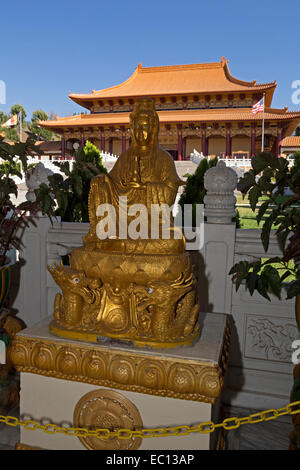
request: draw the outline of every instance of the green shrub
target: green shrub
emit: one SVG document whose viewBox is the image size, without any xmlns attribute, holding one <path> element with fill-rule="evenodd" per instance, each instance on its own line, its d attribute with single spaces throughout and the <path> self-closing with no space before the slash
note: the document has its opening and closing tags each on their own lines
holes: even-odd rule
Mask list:
<svg viewBox="0 0 300 470">
<path fill-rule="evenodd" d="M 69 222 L 89 222 L 88 205 L 88 198 L 90 187 L 90 183 L 93 177 L 99 174 L 107 174 L 107 170 L 103 165 L 100 151 L 92 142 L 87 141 L 83 149 L 82 146 L 75 154 L 72 170 L 68 161 L 58 162 L 54 164 L 59 167 L 65 178 L 60 174 L 56 173 L 48 177 L 49 185 L 41 184 L 39 190 L 35 191 L 42 202 L 42 212 L 52 216 L 60 216 L 62 221 Z M 57 202 L 57 208 L 55 208 L 55 203 L 54 198 Z"/>
</svg>

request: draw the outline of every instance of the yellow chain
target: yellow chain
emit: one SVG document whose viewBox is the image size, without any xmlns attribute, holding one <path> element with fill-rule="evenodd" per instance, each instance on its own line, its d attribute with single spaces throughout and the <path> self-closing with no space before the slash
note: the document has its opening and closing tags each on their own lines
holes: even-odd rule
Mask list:
<svg viewBox="0 0 300 470">
<path fill-rule="evenodd" d="M 0 422 L 13 427 L 22 426 L 27 430 L 33 431 L 38 429 L 43 431 L 48 434 L 53 434 L 60 433 L 65 435 L 83 437 L 92 436 L 101 439 L 107 439 L 113 437 L 120 439 L 131 439 L 132 437 L 149 438 L 171 436 L 185 436 L 194 433 L 208 434 L 213 432 L 218 428 L 223 428 L 226 430 L 238 429 L 242 424 L 253 424 L 270 421 L 284 415 L 292 415 L 300 413 L 300 401 L 296 401 L 291 403 L 284 407 L 279 409 L 271 409 L 255 413 L 243 418 L 232 417 L 224 419 L 223 422 L 216 424 L 211 421 L 201 423 L 195 426 L 181 425 L 182 426 L 137 430 L 125 429 L 120 429 L 116 431 L 112 431 L 102 428 L 94 430 L 90 430 L 86 428 L 81 428 L 65 427 L 50 423 L 43 425 L 33 420 L 20 421 L 17 417 L 0 415 Z"/>
</svg>

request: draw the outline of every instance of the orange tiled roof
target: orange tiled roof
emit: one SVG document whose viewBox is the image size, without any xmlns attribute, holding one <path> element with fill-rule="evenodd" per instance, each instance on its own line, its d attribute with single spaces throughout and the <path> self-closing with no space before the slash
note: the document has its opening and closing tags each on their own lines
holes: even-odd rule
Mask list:
<svg viewBox="0 0 300 470">
<path fill-rule="evenodd" d="M 300 136 L 287 136 L 289 137 L 285 137 L 281 142 L 281 147 L 299 147 L 300 149 Z"/>
<path fill-rule="evenodd" d="M 227 60 L 224 58 L 219 62 L 213 63 L 152 67 L 143 67 L 139 64 L 132 75 L 124 82 L 118 85 L 98 91 L 92 90 L 91 94 L 78 94 L 70 93 L 69 98 L 81 105 L 89 107 L 86 102 L 97 99 L 104 99 L 146 96 L 153 96 L 200 93 L 217 93 L 238 91 L 236 92 L 271 90 L 271 95 L 267 104 L 270 106 L 273 92 L 276 86 L 276 81 L 264 84 L 257 84 L 255 80 L 251 82 L 243 81 L 235 78 L 230 74 Z"/>
<path fill-rule="evenodd" d="M 203 122 L 238 121 L 262 121 L 262 112 L 253 116 L 251 108 L 226 108 L 224 109 L 212 109 L 184 110 L 158 111 L 159 119 L 161 123 Z M 38 123 L 43 127 L 48 127 L 54 129 L 58 129 L 63 127 L 67 128 L 96 126 L 115 125 L 129 125 L 129 112 L 121 113 L 82 114 L 63 118 L 58 118 L 54 121 L 42 121 Z M 300 122 L 300 112 L 289 112 L 286 108 L 282 109 L 266 108 L 265 113 L 265 120 L 285 120 L 298 119 Z"/>
</svg>

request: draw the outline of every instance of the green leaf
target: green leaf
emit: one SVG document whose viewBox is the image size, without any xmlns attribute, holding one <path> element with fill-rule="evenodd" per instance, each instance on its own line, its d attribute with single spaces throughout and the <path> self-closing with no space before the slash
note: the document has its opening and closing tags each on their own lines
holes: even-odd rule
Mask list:
<svg viewBox="0 0 300 470">
<path fill-rule="evenodd" d="M 267 278 L 271 291 L 280 299 L 281 297 L 281 284 L 280 277 L 278 273 L 278 272 L 273 266 L 267 265 L 263 270 L 262 276 Z"/>
<path fill-rule="evenodd" d="M 280 278 L 281 283 L 283 283 L 285 279 L 289 277 L 289 276 L 293 274 L 289 271 L 286 271 Z"/>
<path fill-rule="evenodd" d="M 261 192 L 258 186 L 253 186 L 250 190 L 248 196 L 251 208 L 253 212 L 255 211 L 258 200 L 261 195 Z"/>
<path fill-rule="evenodd" d="M 72 177 L 72 185 L 73 189 L 79 198 L 80 196 L 81 198 L 83 189 L 83 184 L 81 176 L 77 175 L 78 174 L 73 174 Z"/>
<path fill-rule="evenodd" d="M 300 279 L 295 280 L 297 281 L 293 281 L 288 285 L 287 292 L 287 299 L 289 299 L 295 297 L 299 294 L 300 294 Z"/>
<path fill-rule="evenodd" d="M 262 278 L 258 279 L 257 286 L 257 290 L 260 294 L 261 295 L 268 300 L 271 301 L 271 300 L 267 292 L 268 283 L 267 283 L 265 279 L 261 277 Z"/>
<path fill-rule="evenodd" d="M 256 217 L 258 223 L 260 223 L 266 211 L 267 210 L 270 203 L 270 201 L 264 201 L 259 208 L 258 213 Z"/>
<path fill-rule="evenodd" d="M 240 179 L 237 185 L 237 190 L 244 194 L 245 193 L 247 193 L 250 188 L 256 184 L 255 177 L 253 170 L 249 170 L 251 171 L 245 173 L 244 177 Z"/>
<path fill-rule="evenodd" d="M 260 259 L 259 261 L 254 262 L 253 265 L 253 273 L 258 273 L 260 271 L 262 263 Z"/>
<path fill-rule="evenodd" d="M 66 211 L 68 204 L 68 197 L 66 193 L 62 191 L 60 191 L 55 193 L 55 197 L 57 201 L 58 207 L 58 211 L 60 216 L 61 215 L 63 217 Z"/>
<path fill-rule="evenodd" d="M 63 179 L 62 175 L 58 173 L 54 173 L 53 175 L 49 175 L 48 178 L 49 184 L 54 188 L 60 188 L 62 183 L 63 183 Z"/>
<path fill-rule="evenodd" d="M 246 261 L 240 261 L 240 262 L 235 264 L 231 269 L 229 272 L 229 275 L 237 273 L 242 273 L 247 274 L 249 271 L 250 263 Z"/>
<path fill-rule="evenodd" d="M 44 214 L 48 214 L 50 211 L 51 207 L 53 203 L 53 201 L 51 197 L 46 193 L 43 193 L 41 196 L 41 205 L 42 213 Z"/>
<path fill-rule="evenodd" d="M 238 290 L 240 286 L 242 281 L 246 278 L 247 274 L 243 272 L 241 273 L 237 276 L 235 283 L 236 283 L 236 291 Z"/>
<path fill-rule="evenodd" d="M 279 257 L 273 257 L 271 258 L 270 258 L 266 260 L 264 260 L 263 264 L 264 266 L 267 265 L 275 263 L 282 263 L 282 259 Z"/>
<path fill-rule="evenodd" d="M 265 157 L 265 153 L 261 153 L 257 155 L 253 157 L 252 156 L 251 163 L 252 167 L 256 173 L 260 173 L 263 170 L 268 166 L 268 162 Z"/>
<path fill-rule="evenodd" d="M 263 227 L 262 226 L 261 239 L 262 243 L 265 251 L 267 252 L 269 245 L 269 243 L 270 233 L 273 221 L 274 216 L 273 213 L 265 220 Z"/>
<path fill-rule="evenodd" d="M 259 277 L 256 272 L 251 272 L 247 277 L 246 282 L 246 286 L 249 290 L 251 296 L 252 296 L 257 284 Z"/>
<path fill-rule="evenodd" d="M 270 180 L 273 176 L 273 170 L 269 167 L 267 167 L 263 172 L 263 177 L 264 177 Z"/>
</svg>

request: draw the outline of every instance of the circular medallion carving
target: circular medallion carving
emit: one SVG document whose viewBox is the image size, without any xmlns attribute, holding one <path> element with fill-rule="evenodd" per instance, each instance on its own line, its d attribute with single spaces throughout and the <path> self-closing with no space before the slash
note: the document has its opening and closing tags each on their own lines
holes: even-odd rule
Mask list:
<svg viewBox="0 0 300 470">
<path fill-rule="evenodd" d="M 76 374 L 78 371 L 78 360 L 75 352 L 63 349 L 57 356 L 56 361 L 56 366 L 59 371 L 65 374 L 72 375 Z"/>
<path fill-rule="evenodd" d="M 27 364 L 28 358 L 28 353 L 25 345 L 21 344 L 21 342 L 14 341 L 10 351 L 10 359 L 14 366 L 24 366 Z"/>
<path fill-rule="evenodd" d="M 195 387 L 195 381 L 193 371 L 186 366 L 181 366 L 177 364 L 171 367 L 168 378 L 168 386 L 176 392 L 183 393 L 187 393 L 189 394 L 194 393 Z"/>
<path fill-rule="evenodd" d="M 164 386 L 164 371 L 162 367 L 157 363 L 153 361 L 145 360 L 139 365 L 137 374 L 138 380 L 138 384 L 147 387 L 154 389 L 162 389 Z"/>
<path fill-rule="evenodd" d="M 77 403 L 74 410 L 74 426 L 85 428 L 92 430 L 103 428 L 113 431 L 120 429 L 130 429 L 135 430 L 143 428 L 143 423 L 139 411 L 133 403 L 121 394 L 111 390 L 99 389 L 87 393 Z M 134 436 L 130 439 L 119 439 L 116 437 L 111 437 L 107 439 L 103 439 L 91 436 L 78 437 L 85 447 L 90 450 L 125 450 L 138 449 L 142 443 L 142 439 Z"/>
<path fill-rule="evenodd" d="M 129 359 L 125 359 L 121 357 L 117 357 L 112 360 L 112 361 L 110 365 L 110 375 L 112 379 L 113 380 L 118 383 L 126 384 L 130 384 L 133 383 L 135 374 L 133 362 Z"/>
<path fill-rule="evenodd" d="M 221 392 L 223 384 L 223 379 L 217 372 L 213 372 L 209 369 L 204 369 L 201 374 L 199 378 L 199 387 L 200 393 L 210 397 L 215 397 L 215 398 L 219 396 Z"/>
<path fill-rule="evenodd" d="M 106 367 L 105 362 L 105 358 L 103 357 L 98 353 L 92 353 L 88 352 L 85 356 L 82 362 L 82 374 L 85 376 L 95 378 L 101 378 L 105 377 Z"/>
<path fill-rule="evenodd" d="M 46 370 L 50 370 L 51 369 L 52 361 L 52 355 L 50 350 L 48 347 L 37 345 L 33 352 L 32 359 L 33 365 L 38 368 Z"/>
</svg>

